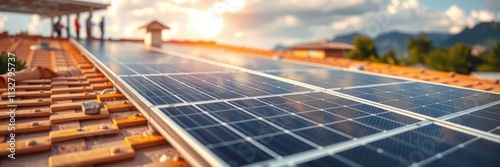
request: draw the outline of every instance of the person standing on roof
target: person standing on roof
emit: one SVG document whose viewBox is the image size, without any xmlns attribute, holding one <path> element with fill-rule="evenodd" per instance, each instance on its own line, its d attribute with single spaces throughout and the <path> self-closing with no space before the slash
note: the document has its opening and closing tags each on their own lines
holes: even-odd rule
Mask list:
<svg viewBox="0 0 500 167">
<path fill-rule="evenodd" d="M 60 20 L 61 22 L 61 15 L 60 17 L 59 15 L 58 20 L 54 25 L 54 29 L 58 38 L 61 37 L 62 33 L 62 29 L 65 27 L 61 24 Z"/>
<path fill-rule="evenodd" d="M 79 13 L 76 13 L 76 17 L 74 21 L 75 31 L 77 40 L 78 39 L 80 39 L 80 30 L 79 17 Z"/>
<path fill-rule="evenodd" d="M 101 41 L 104 40 L 104 19 L 105 21 L 104 15 L 101 19 L 100 23 L 99 27 L 100 25 L 101 37 Z"/>
<path fill-rule="evenodd" d="M 89 41 L 92 37 L 92 22 L 91 20 L 92 16 L 92 12 L 90 12 L 89 15 L 88 19 L 86 21 L 86 28 L 87 38 Z"/>
</svg>

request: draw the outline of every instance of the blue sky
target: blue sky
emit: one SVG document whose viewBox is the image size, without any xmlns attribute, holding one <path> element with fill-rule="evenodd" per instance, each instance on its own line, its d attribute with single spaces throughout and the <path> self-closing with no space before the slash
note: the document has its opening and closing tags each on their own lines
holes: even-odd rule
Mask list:
<svg viewBox="0 0 500 167">
<path fill-rule="evenodd" d="M 425 5 L 430 9 L 436 11 L 443 11 L 447 9 L 452 5 L 455 4 L 466 12 L 468 13 L 472 10 L 484 9 L 484 1 L 480 0 L 420 0 L 421 3 Z"/>
<path fill-rule="evenodd" d="M 360 32 L 372 37 L 391 31 L 399 31 L 411 33 L 428 32 L 459 33 L 464 27 L 470 27 L 482 21 L 500 20 L 500 0 L 347 0 L 311 0 L 305 1 L 295 0 L 135 0 L 90 0 L 93 2 L 112 3 L 108 10 L 95 13 L 94 22 L 98 23 L 100 16 L 105 16 L 107 20 L 106 25 L 107 37 L 116 38 L 124 37 L 131 38 L 141 38 L 144 34 L 143 30 L 136 29 L 147 21 L 156 19 L 170 26 L 172 30 L 164 33 L 164 39 L 211 40 L 216 40 L 221 43 L 227 43 L 245 46 L 271 48 L 278 43 L 288 45 L 308 41 L 322 39 L 330 39 L 339 35 L 355 32 Z M 48 19 L 41 19 L 37 16 L 7 13 L 0 12 L 0 30 L 12 33 L 17 33 L 22 30 L 34 34 L 49 35 L 50 26 Z M 86 18 L 87 14 L 82 14 L 81 18 Z M 94 36 L 99 36 L 98 32 Z"/>
</svg>

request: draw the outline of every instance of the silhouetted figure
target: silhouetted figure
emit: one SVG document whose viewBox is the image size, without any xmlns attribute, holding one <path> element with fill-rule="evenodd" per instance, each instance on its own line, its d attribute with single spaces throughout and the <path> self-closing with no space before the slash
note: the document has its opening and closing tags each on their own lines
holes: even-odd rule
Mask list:
<svg viewBox="0 0 500 167">
<path fill-rule="evenodd" d="M 92 16 L 92 12 L 90 12 L 88 19 L 86 21 L 86 27 L 87 39 L 92 39 L 92 22 L 91 20 Z"/>
<path fill-rule="evenodd" d="M 62 33 L 62 29 L 65 27 L 61 24 L 61 16 L 59 16 L 58 20 L 54 25 L 54 29 L 56 33 L 56 37 L 59 37 L 57 38 L 61 37 Z"/>
<path fill-rule="evenodd" d="M 79 14 L 78 12 L 74 21 L 75 31 L 77 40 L 78 39 L 80 39 L 80 27 L 79 18 Z"/>
<path fill-rule="evenodd" d="M 104 19 L 105 21 L 104 15 L 101 19 L 99 26 L 100 26 L 101 36 L 101 40 L 104 40 Z"/>
</svg>

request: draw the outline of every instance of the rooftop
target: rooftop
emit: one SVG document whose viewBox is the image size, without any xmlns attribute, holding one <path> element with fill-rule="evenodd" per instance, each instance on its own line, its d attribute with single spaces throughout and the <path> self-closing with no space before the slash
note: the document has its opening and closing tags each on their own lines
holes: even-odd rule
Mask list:
<svg viewBox="0 0 500 167">
<path fill-rule="evenodd" d="M 45 67 L 55 72 L 61 76 L 47 78 L 29 79 L 16 83 L 16 103 L 18 107 L 16 115 L 16 139 L 18 143 L 16 161 L 0 161 L 0 166 L 27 166 L 33 163 L 41 164 L 41 166 L 137 166 L 142 165 L 147 166 L 188 165 L 183 159 L 190 160 L 175 143 L 180 141 L 173 134 L 151 133 L 148 129 L 148 123 L 159 124 L 156 120 L 142 112 L 152 106 L 144 106 L 136 103 L 136 99 L 130 99 L 130 92 L 121 92 L 117 89 L 109 89 L 124 83 L 115 83 L 119 79 L 143 77 L 156 74 L 145 74 L 131 75 L 139 70 L 146 73 L 156 70 L 173 71 L 173 78 L 182 79 L 191 68 L 198 67 L 202 72 L 197 71 L 189 73 L 195 75 L 215 73 L 235 75 L 234 80 L 249 85 L 253 82 L 229 69 L 209 65 L 207 69 L 193 65 L 191 60 L 200 58 L 204 61 L 219 61 L 248 69 L 259 67 L 260 71 L 298 77 L 305 81 L 328 79 L 329 75 L 319 72 L 305 78 L 295 75 L 303 71 L 314 71 L 319 69 L 293 69 L 273 70 L 273 68 L 287 68 L 270 59 L 275 53 L 271 51 L 212 44 L 202 44 L 178 42 L 162 49 L 153 49 L 163 54 L 152 54 L 136 46 L 142 45 L 116 41 L 100 46 L 79 41 L 84 47 L 64 39 L 49 39 L 51 45 L 58 50 L 30 50 L 29 47 L 40 42 L 41 38 L 4 37 L 0 39 L 1 49 L 15 53 L 18 59 L 26 60 L 29 67 Z M 391 76 L 390 82 L 402 78 L 407 78 L 467 88 L 500 93 L 500 84 L 498 80 L 479 79 L 473 76 L 419 69 L 414 68 L 336 58 L 323 59 L 303 58 L 284 55 L 285 61 L 300 67 L 310 64 L 315 64 L 311 67 L 340 67 L 343 71 L 352 66 L 362 66 L 365 72 L 355 74 L 374 73 L 380 76 Z M 92 54 L 86 50 L 96 53 L 106 53 L 113 57 L 139 50 L 135 55 L 130 54 L 121 58 L 134 62 L 136 57 L 145 61 L 134 64 L 126 65 L 115 59 L 105 63 L 112 71 L 100 71 L 102 64 L 95 64 L 96 60 L 89 60 L 85 55 Z M 9 132 L 5 131 L 9 123 L 9 115 L 0 115 L 0 140 L 5 142 L 0 147 L 8 149 Z M 101 112 L 96 115 L 85 114 L 82 108 L 82 102 L 95 101 L 99 104 Z M 183 50 L 194 55 L 189 60 L 164 54 L 166 50 L 179 51 Z M 186 81 L 168 89 L 172 91 L 178 89 L 182 92 L 192 89 L 208 89 L 212 87 L 190 87 Z M 225 60 L 226 56 L 218 52 L 222 49 L 234 53 L 241 53 L 247 62 L 242 62 L 236 57 Z M 2 96 L 2 113 L 7 113 L 8 97 L 7 89 L 3 88 L 0 92 Z M 180 108 L 193 104 L 217 104 L 220 100 L 197 101 L 180 104 Z M 150 60 L 159 60 L 167 62 L 160 67 L 148 67 L 144 64 L 162 63 Z M 209 60 L 204 59 L 205 54 L 216 53 L 220 57 L 213 57 Z M 244 100 L 265 98 L 272 95 L 239 98 Z M 320 121 L 326 121 L 316 119 L 318 115 L 303 115 L 309 119 Z M 424 117 L 438 123 L 447 122 L 431 117 Z M 155 107 L 177 108 L 177 105 L 172 106 L 166 104 Z M 135 86 L 145 86 L 148 90 L 155 85 L 140 84 Z M 297 92 L 293 92 L 290 99 L 299 98 Z M 203 82 L 210 85 L 208 74 Z M 107 46 L 105 50 L 92 50 L 103 46 Z M 207 47 L 212 49 L 199 51 L 199 47 Z M 229 80 L 216 80 L 217 85 Z M 284 85 L 280 86 L 301 87 L 298 85 Z M 110 75 L 111 72 L 120 73 L 114 76 Z M 407 113 L 395 116 L 406 117 Z M 210 70 L 222 70 L 217 73 Z M 228 100 L 236 102 L 238 98 Z M 313 107 L 316 103 L 307 103 Z M 263 90 L 265 87 L 254 86 Z M 261 82 L 267 85 L 276 84 Z M 356 77 L 350 79 L 356 82 Z M 9 154 L 4 151 L 2 155 Z M 223 67 L 231 67 L 227 64 Z M 182 112 L 188 112 L 185 108 Z"/>
<path fill-rule="evenodd" d="M 329 49 L 348 50 L 353 50 L 354 48 L 354 46 L 353 45 L 340 42 L 324 40 L 319 40 L 317 41 L 310 42 L 294 45 L 287 48 L 292 49 L 313 49 L 318 50 Z"/>
<path fill-rule="evenodd" d="M 75 47 L 69 44 L 67 40 L 49 39 L 50 46 L 56 47 L 57 50 L 30 50 L 30 46 L 39 43 L 42 38 L 35 38 L 1 37 L 0 42 L 1 50 L 15 53 L 17 59 L 26 60 L 29 67 L 38 67 L 47 68 L 59 74 L 59 76 L 44 78 L 33 78 L 16 82 L 16 88 L 15 103 L 17 107 L 15 120 L 16 148 L 16 160 L 7 160 L 6 157 L 9 153 L 9 136 L 11 132 L 7 130 L 10 122 L 7 105 L 9 105 L 9 94 L 5 88 L 0 89 L 1 98 L 0 113 L 0 142 L 1 154 L 0 166 L 31 166 L 35 164 L 39 166 L 85 166 L 89 165 L 106 166 L 150 166 L 187 165 L 178 155 L 177 150 L 168 144 L 164 137 L 158 134 L 148 132 L 148 121 L 120 91 L 108 90 L 103 94 L 103 90 L 115 87 L 112 83 L 84 57 L 80 53 Z M 96 101 L 100 107 L 100 112 L 92 115 L 83 113 L 82 102 Z M 108 155 L 109 149 L 118 152 L 114 155 Z"/>
</svg>

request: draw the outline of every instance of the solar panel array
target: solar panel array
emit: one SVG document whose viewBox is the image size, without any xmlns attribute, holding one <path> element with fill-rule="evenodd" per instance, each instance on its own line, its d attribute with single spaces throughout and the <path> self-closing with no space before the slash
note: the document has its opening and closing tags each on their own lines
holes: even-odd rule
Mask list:
<svg viewBox="0 0 500 167">
<path fill-rule="evenodd" d="M 192 47 L 166 45 L 161 49 L 147 49 L 139 44 L 120 42 L 100 42 L 78 41 L 82 46 L 117 79 L 127 85 L 142 101 L 172 129 L 213 166 L 267 165 L 272 166 L 477 166 L 495 166 L 500 163 L 500 95 L 491 93 L 398 78 L 283 61 L 278 61 L 239 54 Z"/>
</svg>

